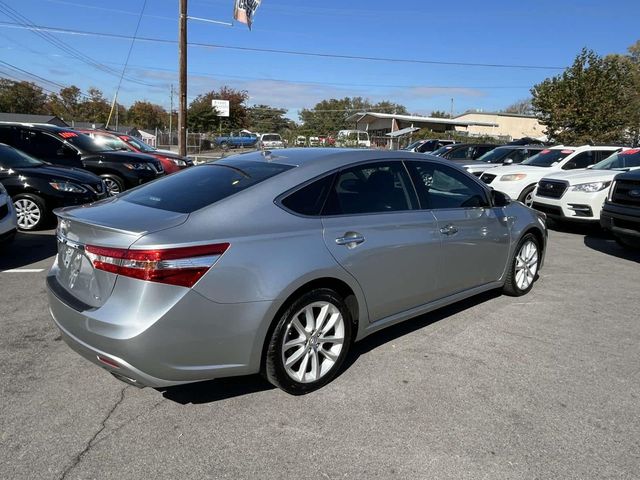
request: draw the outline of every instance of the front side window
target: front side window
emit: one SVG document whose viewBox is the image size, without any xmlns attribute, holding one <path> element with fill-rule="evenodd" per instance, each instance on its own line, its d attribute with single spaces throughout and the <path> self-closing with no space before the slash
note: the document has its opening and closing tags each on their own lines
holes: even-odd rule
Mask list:
<svg viewBox="0 0 640 480">
<path fill-rule="evenodd" d="M 590 165 L 596 163 L 596 157 L 594 151 L 587 151 L 579 154 L 574 157 L 567 162 L 562 168 L 566 170 L 575 169 L 581 169 L 585 168 Z"/>
<path fill-rule="evenodd" d="M 467 159 L 471 159 L 473 155 L 473 147 L 462 147 L 452 151 L 448 157 L 450 159 L 463 159 L 461 160 Z"/>
<path fill-rule="evenodd" d="M 64 146 L 63 141 L 45 133 L 39 131 L 27 130 L 26 129 L 21 131 L 19 148 L 29 154 L 37 158 L 47 160 L 53 159 L 57 157 L 64 156 Z"/>
<path fill-rule="evenodd" d="M 397 161 L 366 164 L 348 169 L 338 173 L 323 209 L 323 215 L 349 215 L 412 210 L 418 206 L 408 176 L 402 163 Z"/>
<path fill-rule="evenodd" d="M 485 190 L 471 178 L 456 169 L 443 165 L 427 162 L 415 162 L 408 162 L 408 167 L 417 191 L 421 206 L 424 209 L 476 208 L 489 206 Z"/>
</svg>

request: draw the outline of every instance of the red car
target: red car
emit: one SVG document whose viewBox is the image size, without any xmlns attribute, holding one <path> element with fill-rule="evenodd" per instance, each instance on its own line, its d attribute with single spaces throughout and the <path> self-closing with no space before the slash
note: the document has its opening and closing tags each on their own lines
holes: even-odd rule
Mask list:
<svg viewBox="0 0 640 480">
<path fill-rule="evenodd" d="M 153 156 L 160 161 L 166 173 L 170 174 L 189 167 L 193 165 L 193 162 L 187 158 L 168 151 L 162 151 L 154 148 L 134 137 L 110 131 L 102 130 L 81 129 L 77 130 L 90 136 L 100 143 L 102 143 L 115 150 L 126 150 Z"/>
</svg>

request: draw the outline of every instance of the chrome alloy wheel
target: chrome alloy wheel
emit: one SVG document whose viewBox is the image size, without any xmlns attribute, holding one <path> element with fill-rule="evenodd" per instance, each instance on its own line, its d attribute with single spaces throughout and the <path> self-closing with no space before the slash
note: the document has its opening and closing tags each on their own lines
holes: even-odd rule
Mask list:
<svg viewBox="0 0 640 480">
<path fill-rule="evenodd" d="M 28 230 L 34 228 L 40 221 L 42 214 L 40 207 L 32 200 L 28 198 L 21 198 L 14 202 L 17 216 L 17 224 L 22 229 Z"/>
<path fill-rule="evenodd" d="M 538 248 L 534 242 L 528 239 L 521 247 L 516 257 L 515 268 L 515 280 L 516 284 L 520 290 L 526 290 L 533 282 L 538 269 L 538 261 L 539 259 Z"/>
<path fill-rule="evenodd" d="M 527 207 L 532 207 L 533 203 L 533 196 L 534 190 L 532 190 L 525 196 L 523 204 L 524 203 Z"/>
<path fill-rule="evenodd" d="M 345 327 L 344 318 L 336 306 L 329 302 L 321 301 L 309 304 L 294 315 L 287 326 L 282 342 L 282 362 L 287 375 L 294 380 L 301 383 L 309 383 L 317 381 L 329 372 L 333 367 L 338 359 L 344 343 L 345 335 Z"/>
<path fill-rule="evenodd" d="M 120 193 L 121 191 L 120 185 L 114 180 L 108 177 L 102 179 L 104 180 L 106 187 L 107 191 L 110 196 L 114 196 Z"/>
</svg>

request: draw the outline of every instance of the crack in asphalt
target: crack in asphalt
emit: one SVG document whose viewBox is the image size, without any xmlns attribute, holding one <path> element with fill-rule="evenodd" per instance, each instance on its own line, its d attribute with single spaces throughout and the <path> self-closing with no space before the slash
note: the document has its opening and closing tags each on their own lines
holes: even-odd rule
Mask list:
<svg viewBox="0 0 640 480">
<path fill-rule="evenodd" d="M 120 392 L 120 397 L 105 416 L 96 432 L 92 436 L 81 451 L 74 457 L 70 465 L 64 470 L 58 480 L 65 480 L 70 472 L 80 463 L 82 459 L 91 449 L 95 443 L 94 443 L 99 434 L 106 428 L 106 424 L 117 408 L 124 400 L 125 390 L 130 386 L 124 386 Z"/>
</svg>

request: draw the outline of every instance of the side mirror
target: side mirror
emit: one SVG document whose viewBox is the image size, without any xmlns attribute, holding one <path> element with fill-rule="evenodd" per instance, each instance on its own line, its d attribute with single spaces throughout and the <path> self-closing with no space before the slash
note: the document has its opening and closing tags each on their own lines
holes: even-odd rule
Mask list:
<svg viewBox="0 0 640 480">
<path fill-rule="evenodd" d="M 572 161 L 569 162 L 564 165 L 564 169 L 568 170 L 571 169 L 575 169 L 576 167 L 576 163 Z"/>
<path fill-rule="evenodd" d="M 503 165 L 508 165 L 513 164 L 513 160 L 512 158 L 508 158 L 503 161 Z"/>
<path fill-rule="evenodd" d="M 512 200 L 508 195 L 500 191 L 492 190 L 491 192 L 492 202 L 495 207 L 504 207 L 510 204 Z"/>
</svg>

